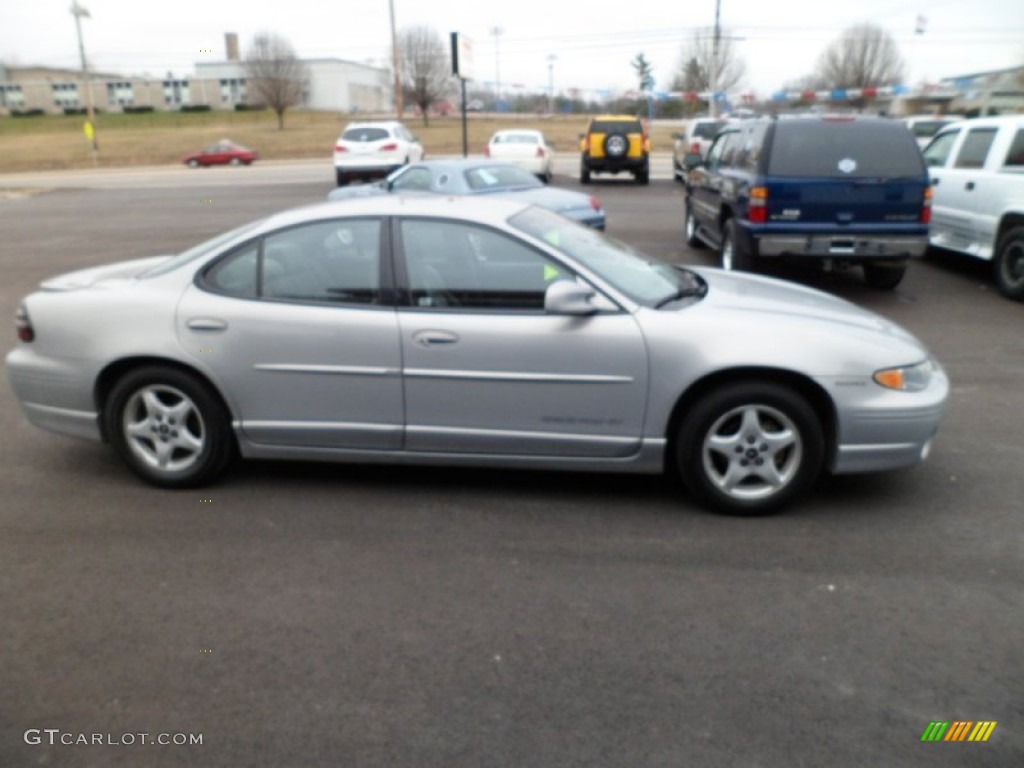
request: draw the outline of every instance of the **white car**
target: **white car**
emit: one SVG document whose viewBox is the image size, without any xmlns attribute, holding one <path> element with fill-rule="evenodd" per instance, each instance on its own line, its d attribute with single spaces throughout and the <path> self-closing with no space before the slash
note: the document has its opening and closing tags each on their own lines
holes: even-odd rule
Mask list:
<svg viewBox="0 0 1024 768">
<path fill-rule="evenodd" d="M 955 115 L 920 115 L 905 118 L 905 123 L 919 145 L 923 149 L 942 128 L 953 123 L 965 119 L 961 116 Z"/>
<path fill-rule="evenodd" d="M 675 180 L 686 183 L 690 169 L 696 162 L 704 160 L 713 140 L 720 130 L 727 124 L 727 120 L 723 118 L 697 118 L 689 121 L 684 131 L 673 134 L 673 173 Z"/>
<path fill-rule="evenodd" d="M 488 158 L 513 163 L 536 175 L 546 183 L 550 181 L 553 173 L 554 152 L 539 130 L 501 130 L 494 134 L 485 149 L 484 154 Z"/>
<path fill-rule="evenodd" d="M 929 240 L 932 246 L 940 247 L 992 262 L 996 283 L 1002 294 L 1009 298 L 1024 302 L 1024 115 L 976 118 L 944 127 L 922 152 L 928 167 L 933 195 Z"/>
<path fill-rule="evenodd" d="M 422 160 L 425 154 L 424 148 L 402 123 L 394 121 L 350 123 L 335 143 L 334 156 L 337 184 L 342 187 L 354 178 L 367 179 L 386 176 L 403 165 Z"/>
</svg>

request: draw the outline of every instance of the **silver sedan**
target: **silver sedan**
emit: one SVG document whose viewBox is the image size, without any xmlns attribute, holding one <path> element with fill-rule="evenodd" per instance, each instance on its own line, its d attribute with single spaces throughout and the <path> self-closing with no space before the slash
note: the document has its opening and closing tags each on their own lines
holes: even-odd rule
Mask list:
<svg viewBox="0 0 1024 768">
<path fill-rule="evenodd" d="M 7 374 L 25 414 L 35 425 L 61 433 L 108 441 L 132 470 L 154 485 L 176 488 L 208 483 L 225 471 L 233 457 L 459 465 L 649 473 L 678 471 L 692 495 L 711 508 L 737 514 L 770 513 L 796 498 L 824 471 L 843 473 L 908 468 L 928 456 L 949 393 L 946 375 L 924 347 L 902 328 L 838 298 L 774 279 L 659 263 L 602 234 L 542 208 L 504 199 L 385 196 L 313 206 L 271 216 L 179 254 L 97 267 L 48 280 L 18 308 L 18 345 L 7 357 Z"/>
</svg>

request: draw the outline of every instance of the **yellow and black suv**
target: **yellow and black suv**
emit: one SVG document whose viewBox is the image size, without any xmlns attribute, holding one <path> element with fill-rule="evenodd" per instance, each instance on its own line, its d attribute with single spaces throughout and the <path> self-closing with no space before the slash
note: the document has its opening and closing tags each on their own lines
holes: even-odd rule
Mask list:
<svg viewBox="0 0 1024 768">
<path fill-rule="evenodd" d="M 591 118 L 585 134 L 581 134 L 581 160 L 580 179 L 583 184 L 590 183 L 592 173 L 599 172 L 613 173 L 626 172 L 632 173 L 637 183 L 646 185 L 649 180 L 649 165 L 650 143 L 648 132 L 640 118 L 626 115 L 604 115 Z"/>
</svg>

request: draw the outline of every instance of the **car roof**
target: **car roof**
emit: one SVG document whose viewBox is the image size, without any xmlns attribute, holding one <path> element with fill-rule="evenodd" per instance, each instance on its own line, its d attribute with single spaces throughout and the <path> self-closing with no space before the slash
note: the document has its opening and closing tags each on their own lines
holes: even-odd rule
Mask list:
<svg viewBox="0 0 1024 768">
<path fill-rule="evenodd" d="M 345 126 L 344 131 L 352 129 L 367 128 L 385 128 L 390 129 L 403 124 L 397 121 L 373 121 L 371 122 L 353 122 L 349 123 Z"/>
<path fill-rule="evenodd" d="M 467 218 L 475 222 L 493 225 L 501 225 L 510 217 L 529 207 L 531 203 L 513 199 L 458 195 L 411 195 L 393 194 L 352 198 L 324 202 L 280 212 L 267 218 L 259 228 L 259 234 L 286 227 L 326 218 L 362 216 L 408 216 L 454 218 Z"/>
<path fill-rule="evenodd" d="M 598 115 L 593 117 L 592 120 L 609 121 L 640 121 L 639 117 L 633 115 L 615 114 L 605 114 L 603 115 Z"/>
<path fill-rule="evenodd" d="M 495 131 L 494 136 L 506 134 L 522 134 L 541 135 L 541 131 L 536 129 L 526 128 L 508 128 L 506 129 L 502 129 Z"/>
<path fill-rule="evenodd" d="M 423 167 L 433 170 L 446 170 L 450 172 L 464 171 L 476 168 L 487 167 L 520 167 L 511 162 L 480 157 L 466 158 L 455 158 L 426 160 L 409 164 L 412 167 Z"/>
</svg>

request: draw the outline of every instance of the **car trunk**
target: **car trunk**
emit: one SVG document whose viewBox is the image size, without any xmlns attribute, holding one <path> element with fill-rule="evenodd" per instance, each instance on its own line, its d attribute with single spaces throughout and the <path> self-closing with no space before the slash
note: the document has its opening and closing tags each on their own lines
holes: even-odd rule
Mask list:
<svg viewBox="0 0 1024 768">
<path fill-rule="evenodd" d="M 797 222 L 831 225 L 900 224 L 920 222 L 926 184 L 922 178 L 897 178 L 873 177 L 868 178 L 818 179 L 774 179 L 767 184 L 767 220 L 771 223 Z"/>
</svg>

